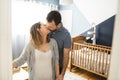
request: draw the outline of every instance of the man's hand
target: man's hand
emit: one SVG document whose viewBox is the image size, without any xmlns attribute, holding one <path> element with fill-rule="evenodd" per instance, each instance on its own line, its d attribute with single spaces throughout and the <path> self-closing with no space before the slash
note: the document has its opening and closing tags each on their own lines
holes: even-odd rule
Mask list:
<svg viewBox="0 0 120 80">
<path fill-rule="evenodd" d="M 63 75 L 59 75 L 56 80 L 63 80 L 64 78 L 64 76 Z"/>
</svg>

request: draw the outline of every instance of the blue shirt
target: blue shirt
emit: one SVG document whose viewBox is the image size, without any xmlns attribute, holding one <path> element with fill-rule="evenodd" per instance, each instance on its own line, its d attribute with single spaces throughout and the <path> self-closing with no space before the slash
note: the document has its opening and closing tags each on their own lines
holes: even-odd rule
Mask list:
<svg viewBox="0 0 120 80">
<path fill-rule="evenodd" d="M 71 38 L 70 34 L 67 29 L 62 26 L 61 28 L 55 31 L 50 33 L 50 37 L 55 39 L 57 41 L 59 53 L 59 65 L 62 69 L 63 56 L 64 50 L 64 48 L 71 48 Z"/>
</svg>

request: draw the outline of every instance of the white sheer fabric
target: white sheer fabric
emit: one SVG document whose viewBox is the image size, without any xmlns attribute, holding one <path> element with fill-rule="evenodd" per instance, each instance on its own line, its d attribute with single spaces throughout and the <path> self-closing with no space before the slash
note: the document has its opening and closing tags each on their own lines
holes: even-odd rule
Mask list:
<svg viewBox="0 0 120 80">
<path fill-rule="evenodd" d="M 46 17 L 49 11 L 54 9 L 57 10 L 57 6 L 52 4 L 44 3 L 44 4 L 40 2 L 31 1 L 27 0 L 29 1 L 26 1 L 22 0 L 24 1 L 18 0 L 13 0 L 12 3 L 12 45 L 13 45 L 12 49 L 13 55 L 13 59 L 17 58 L 21 53 L 23 48 L 24 48 L 25 43 L 27 42 L 29 38 L 29 34 L 30 28 L 33 24 L 40 21 L 44 23 L 46 22 Z"/>
</svg>

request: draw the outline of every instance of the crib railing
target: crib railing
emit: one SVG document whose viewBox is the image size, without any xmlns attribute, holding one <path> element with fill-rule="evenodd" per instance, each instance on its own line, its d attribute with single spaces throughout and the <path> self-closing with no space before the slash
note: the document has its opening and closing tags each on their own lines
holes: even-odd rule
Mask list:
<svg viewBox="0 0 120 80">
<path fill-rule="evenodd" d="M 74 42 L 72 47 L 71 56 L 71 68 L 72 70 L 73 66 L 78 67 L 80 68 L 96 74 L 106 78 L 108 77 L 109 70 L 110 66 L 111 54 L 111 47 L 104 46 L 100 45 L 93 45 L 89 43 L 84 43 Z"/>
</svg>

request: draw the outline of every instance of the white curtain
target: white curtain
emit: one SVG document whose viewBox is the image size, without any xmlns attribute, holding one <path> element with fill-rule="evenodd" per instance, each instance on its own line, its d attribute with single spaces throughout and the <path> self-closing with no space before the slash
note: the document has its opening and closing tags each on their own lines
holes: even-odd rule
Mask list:
<svg viewBox="0 0 120 80">
<path fill-rule="evenodd" d="M 44 3 L 44 4 L 40 2 L 37 2 L 37 3 L 33 1 L 23 1 L 13 0 L 12 3 L 12 47 L 13 59 L 18 58 L 21 53 L 23 49 L 25 44 L 26 44 L 29 39 L 29 37 L 30 27 L 35 23 L 40 21 L 44 23 L 46 22 L 46 17 L 49 11 L 52 10 L 57 10 L 58 7 L 56 5 L 52 4 Z"/>
</svg>

